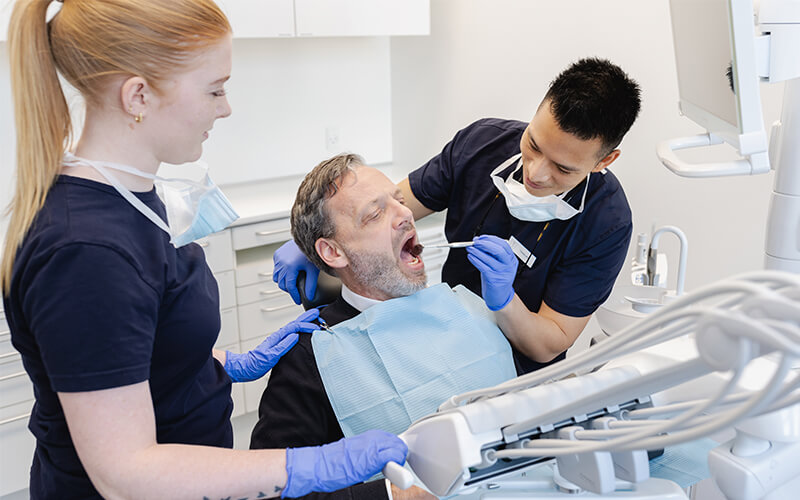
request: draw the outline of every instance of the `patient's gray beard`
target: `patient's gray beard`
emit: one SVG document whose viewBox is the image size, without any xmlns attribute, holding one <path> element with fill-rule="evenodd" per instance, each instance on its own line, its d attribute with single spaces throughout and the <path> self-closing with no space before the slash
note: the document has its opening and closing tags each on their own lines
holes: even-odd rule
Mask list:
<svg viewBox="0 0 800 500">
<path fill-rule="evenodd" d="M 403 273 L 398 266 L 396 261 L 387 255 L 361 252 L 352 252 L 345 248 L 345 252 L 348 258 L 351 269 L 359 283 L 366 288 L 376 289 L 392 298 L 408 296 L 426 287 L 427 278 L 424 272 L 418 276 L 412 277 Z"/>
</svg>

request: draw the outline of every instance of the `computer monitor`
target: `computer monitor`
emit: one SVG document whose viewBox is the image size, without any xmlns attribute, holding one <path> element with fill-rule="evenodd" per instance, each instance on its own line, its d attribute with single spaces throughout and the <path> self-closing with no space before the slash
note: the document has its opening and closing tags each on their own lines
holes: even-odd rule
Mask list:
<svg viewBox="0 0 800 500">
<path fill-rule="evenodd" d="M 743 157 L 767 151 L 768 145 L 767 135 L 764 129 L 756 58 L 752 0 L 670 0 L 670 7 L 680 100 L 679 106 L 682 113 L 703 127 L 710 133 L 736 148 Z"/>
</svg>

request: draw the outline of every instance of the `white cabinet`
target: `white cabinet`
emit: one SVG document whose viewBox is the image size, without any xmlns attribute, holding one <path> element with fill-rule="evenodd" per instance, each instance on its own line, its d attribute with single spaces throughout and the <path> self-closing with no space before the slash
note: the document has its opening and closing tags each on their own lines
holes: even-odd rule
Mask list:
<svg viewBox="0 0 800 500">
<path fill-rule="evenodd" d="M 8 27 L 12 9 L 14 2 L 13 0 L 0 0 L 0 42 L 6 41 L 8 36 Z"/>
<path fill-rule="evenodd" d="M 424 35 L 430 34 L 430 0 L 216 0 L 229 19 L 235 38 L 263 38 L 357 36 Z M 7 27 L 14 0 L 0 0 L 0 42 L 7 40 Z M 57 9 L 58 2 L 53 2 Z"/>
<path fill-rule="evenodd" d="M 219 4 L 228 16 L 236 38 L 302 37 L 424 35 L 430 33 L 430 0 L 219 0 Z"/>
<path fill-rule="evenodd" d="M 3 451 L 0 455 L 0 497 L 27 487 L 35 442 L 33 436 L 27 429 L 28 420 L 33 403 L 33 394 L 32 385 L 22 365 L 21 358 L 10 342 L 10 334 L 3 311 L 2 302 L 0 302 L 0 441 Z"/>
<path fill-rule="evenodd" d="M 430 31 L 430 0 L 295 0 L 296 32 L 298 36 L 369 36 L 392 35 L 427 35 Z"/>
<path fill-rule="evenodd" d="M 295 35 L 294 0 L 219 0 L 218 4 L 227 15 L 232 26 L 234 37 L 239 38 L 290 37 Z"/>
<path fill-rule="evenodd" d="M 234 384 L 234 386 L 238 386 L 242 388 L 243 392 L 245 410 L 247 413 L 257 411 L 260 403 L 261 397 L 268 383 L 269 375 L 268 372 L 265 376 L 258 380 L 246 383 Z M 242 350 L 250 350 L 254 348 L 260 343 L 262 339 L 257 339 L 242 343 Z"/>
<path fill-rule="evenodd" d="M 2 452 L 0 456 L 0 497 L 19 491 L 28 487 L 30 472 L 35 446 L 35 439 L 27 427 L 30 414 L 34 401 L 27 401 L 0 408 L 0 448 Z"/>
</svg>

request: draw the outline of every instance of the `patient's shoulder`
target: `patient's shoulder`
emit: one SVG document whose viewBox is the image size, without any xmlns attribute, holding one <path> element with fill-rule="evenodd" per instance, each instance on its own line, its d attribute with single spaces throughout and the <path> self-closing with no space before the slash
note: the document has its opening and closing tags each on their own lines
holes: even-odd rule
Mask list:
<svg viewBox="0 0 800 500">
<path fill-rule="evenodd" d="M 314 358 L 312 343 L 311 338 L 313 334 L 301 332 L 297 343 L 285 354 L 281 358 L 273 369 L 281 371 L 293 368 L 304 368 L 310 365 L 316 365 Z"/>
</svg>

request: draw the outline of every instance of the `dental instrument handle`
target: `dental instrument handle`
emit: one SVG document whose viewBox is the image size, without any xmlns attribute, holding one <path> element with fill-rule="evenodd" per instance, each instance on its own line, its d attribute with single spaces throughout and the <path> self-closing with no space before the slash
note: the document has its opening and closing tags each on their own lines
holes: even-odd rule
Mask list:
<svg viewBox="0 0 800 500">
<path fill-rule="evenodd" d="M 473 241 L 466 241 L 464 242 L 457 242 L 437 244 L 425 245 L 425 247 L 430 248 L 464 248 L 468 247 L 473 246 Z"/>
<path fill-rule="evenodd" d="M 395 462 L 388 462 L 382 471 L 385 477 L 390 480 L 392 484 L 403 490 L 407 489 L 413 485 L 414 479 L 412 473 Z"/>
</svg>

